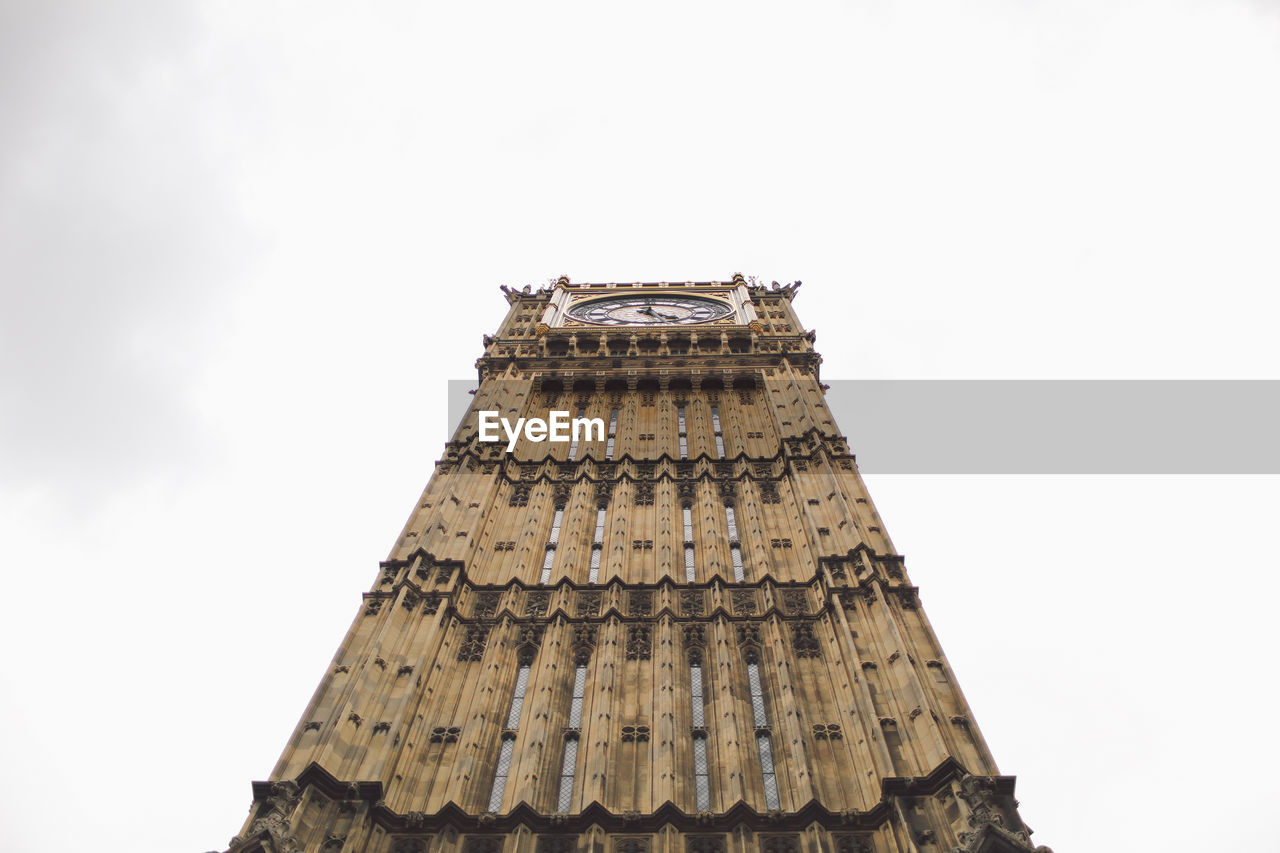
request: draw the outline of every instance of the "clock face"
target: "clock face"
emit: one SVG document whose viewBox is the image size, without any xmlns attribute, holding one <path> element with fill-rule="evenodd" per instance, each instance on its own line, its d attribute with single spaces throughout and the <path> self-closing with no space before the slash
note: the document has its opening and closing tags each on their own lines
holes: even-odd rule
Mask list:
<svg viewBox="0 0 1280 853">
<path fill-rule="evenodd" d="M 628 295 L 597 299 L 577 304 L 567 310 L 568 316 L 579 321 L 599 325 L 682 325 L 704 323 L 730 316 L 733 310 L 731 306 L 720 301 L 694 296 L 672 295 Z"/>
</svg>

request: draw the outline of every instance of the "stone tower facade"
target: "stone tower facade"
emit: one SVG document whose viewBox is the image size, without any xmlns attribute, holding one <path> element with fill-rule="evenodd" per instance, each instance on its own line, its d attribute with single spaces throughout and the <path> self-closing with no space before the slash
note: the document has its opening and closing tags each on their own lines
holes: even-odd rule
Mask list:
<svg viewBox="0 0 1280 853">
<path fill-rule="evenodd" d="M 1013 798 L 1014 779 L 999 773 L 824 398 L 817 353 L 791 307 L 797 285 L 763 287 L 735 275 L 729 282 L 574 285 L 567 278 L 539 291 L 504 289 L 511 310 L 495 335 L 485 337 L 476 394 L 268 781 L 253 783 L 254 805 L 231 853 L 883 853 L 1034 850 Z M 604 433 L 567 441 L 482 442 L 478 414 L 545 418 L 552 409 L 602 421 Z"/>
</svg>

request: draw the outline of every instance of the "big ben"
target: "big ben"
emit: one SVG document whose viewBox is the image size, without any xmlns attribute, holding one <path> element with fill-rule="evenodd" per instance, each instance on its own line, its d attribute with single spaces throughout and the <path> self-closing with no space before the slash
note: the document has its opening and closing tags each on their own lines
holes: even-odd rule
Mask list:
<svg viewBox="0 0 1280 853">
<path fill-rule="evenodd" d="M 511 307 L 497 334 L 485 337 L 474 396 L 386 560 L 381 563 L 345 637 L 268 781 L 253 782 L 254 804 L 231 853 L 909 853 L 1048 851 L 1034 845 L 1017 811 L 1013 777 L 1000 774 L 826 401 L 819 356 L 791 306 L 799 285 L 762 285 L 736 274 L 729 281 L 575 284 L 565 277 L 539 290 L 502 288 Z"/>
</svg>

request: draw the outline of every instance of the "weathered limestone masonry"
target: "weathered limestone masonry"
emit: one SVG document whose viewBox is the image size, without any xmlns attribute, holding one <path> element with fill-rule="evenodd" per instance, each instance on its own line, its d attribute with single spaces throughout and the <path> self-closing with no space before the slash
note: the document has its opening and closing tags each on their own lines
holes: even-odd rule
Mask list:
<svg viewBox="0 0 1280 853">
<path fill-rule="evenodd" d="M 1017 812 L 1013 778 L 999 773 L 825 401 L 813 332 L 804 332 L 791 306 L 798 285 L 762 286 L 735 275 L 730 282 L 576 285 L 565 279 L 538 291 L 503 289 L 511 308 L 496 336 L 485 336 L 476 397 L 441 459 L 268 781 L 253 783 L 254 805 L 232 853 L 881 853 L 1036 850 Z M 604 420 L 609 432 L 603 441 L 483 443 L 477 439 L 478 411 L 542 418 L 553 408 Z"/>
</svg>

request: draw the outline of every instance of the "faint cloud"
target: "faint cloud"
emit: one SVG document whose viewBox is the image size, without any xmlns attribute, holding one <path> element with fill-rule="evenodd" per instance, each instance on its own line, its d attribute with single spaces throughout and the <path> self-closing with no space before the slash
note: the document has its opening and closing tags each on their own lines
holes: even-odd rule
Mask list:
<svg viewBox="0 0 1280 853">
<path fill-rule="evenodd" d="M 127 6 L 86 3 L 9 7 L 0 54 L 0 105 L 7 119 L 0 145 L 0 410 L 0 475 L 11 488 L 41 484 L 70 496 L 160 473 L 202 457 L 211 439 L 189 402 L 248 258 L 257 251 L 255 235 L 237 211 L 233 154 L 207 129 L 213 102 L 210 69 L 197 49 L 200 23 L 185 6 L 154 2 Z"/>
</svg>

